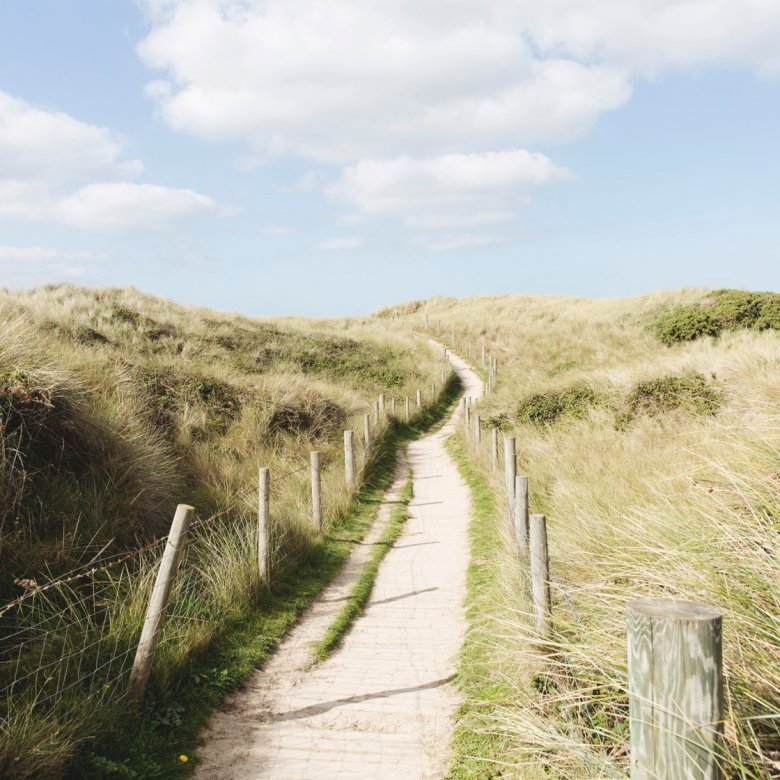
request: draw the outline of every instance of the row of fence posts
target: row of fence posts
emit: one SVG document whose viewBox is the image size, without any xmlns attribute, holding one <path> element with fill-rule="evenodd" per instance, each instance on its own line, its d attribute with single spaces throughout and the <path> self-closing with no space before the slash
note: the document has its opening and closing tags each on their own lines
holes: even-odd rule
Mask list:
<svg viewBox="0 0 780 780">
<path fill-rule="evenodd" d="M 635 780 L 722 780 L 723 691 L 722 672 L 722 610 L 708 605 L 673 599 L 641 598 L 627 603 L 627 642 L 631 777 Z M 519 558 L 527 563 L 535 628 L 544 641 L 553 640 L 551 577 L 546 518 L 544 514 L 530 514 L 528 477 L 517 473 L 516 439 L 504 437 L 504 482 L 507 499 L 505 514 Z M 467 441 L 482 455 L 482 418 L 472 410 L 471 399 L 465 398 L 464 427 Z M 491 428 L 490 462 L 495 472 L 499 469 L 498 429 Z M 495 375 L 495 365 L 482 346 L 483 367 L 490 360 L 489 386 Z"/>
<path fill-rule="evenodd" d="M 185 547 L 188 533 L 195 512 L 194 507 L 182 504 L 177 507 L 149 601 L 141 634 L 130 676 L 128 690 L 132 700 L 141 701 L 147 689 L 155 657 L 161 638 L 171 596 Z M 259 470 L 257 548 L 259 576 L 266 586 L 270 586 L 272 574 L 271 567 L 270 503 L 271 469 L 262 466 Z M 312 450 L 310 457 L 311 501 L 313 523 L 319 534 L 323 533 L 322 484 L 321 477 L 321 452 Z M 344 430 L 344 473 L 347 487 L 353 491 L 357 488 L 359 476 L 354 429 Z M 386 412 L 386 396 L 382 393 L 373 405 L 374 421 L 377 426 L 384 420 Z M 365 414 L 363 421 L 363 439 L 366 453 L 370 449 L 373 439 L 370 414 Z M 410 422 L 412 415 L 412 401 L 407 395 L 404 400 L 404 422 Z M 421 412 L 423 405 L 423 391 L 418 389 L 415 396 L 416 412 Z M 431 404 L 436 400 L 436 384 L 431 384 Z M 395 419 L 396 399 L 391 398 L 391 416 Z"/>
</svg>

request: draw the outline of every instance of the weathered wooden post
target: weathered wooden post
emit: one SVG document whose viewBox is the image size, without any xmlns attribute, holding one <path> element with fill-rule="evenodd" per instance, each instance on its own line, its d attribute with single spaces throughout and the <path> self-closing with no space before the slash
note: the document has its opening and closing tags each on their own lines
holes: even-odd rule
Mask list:
<svg viewBox="0 0 780 780">
<path fill-rule="evenodd" d="M 379 413 L 381 418 L 384 418 L 385 414 L 386 401 L 385 400 L 385 394 L 383 393 L 379 395 L 378 403 L 379 405 Z"/>
<path fill-rule="evenodd" d="M 370 446 L 371 442 L 370 416 L 369 413 L 364 416 L 364 444 L 367 451 Z"/>
<path fill-rule="evenodd" d="M 494 427 L 491 431 L 491 442 L 492 458 L 493 468 L 498 471 L 499 465 L 499 457 L 498 434 L 498 429 Z"/>
<path fill-rule="evenodd" d="M 394 396 L 391 400 L 391 415 L 395 420 L 396 414 L 396 399 Z"/>
<path fill-rule="evenodd" d="M 631 780 L 722 780 L 721 745 L 723 724 L 722 649 L 722 613 L 720 609 L 699 603 L 677 600 L 644 598 L 627 603 L 627 614 Z"/>
<path fill-rule="evenodd" d="M 551 601 L 547 536 L 545 515 L 535 514 L 530 516 L 530 530 L 529 551 L 535 621 L 537 630 L 543 637 L 547 637 L 549 633 L 551 617 Z"/>
<path fill-rule="evenodd" d="M 378 425 L 380 420 L 380 407 L 379 402 L 377 399 L 374 404 L 374 410 L 373 408 L 374 418 L 375 424 Z"/>
<path fill-rule="evenodd" d="M 481 446 L 481 421 L 479 415 L 474 415 L 474 443 L 477 450 L 479 450 Z"/>
<path fill-rule="evenodd" d="M 514 497 L 516 470 L 516 443 L 514 437 L 504 437 L 504 458 L 505 486 L 507 494 L 507 503 L 508 509 L 507 516 L 511 528 L 514 524 Z"/>
<path fill-rule="evenodd" d="M 354 430 L 345 430 L 344 435 L 345 467 L 345 475 L 346 483 L 349 488 L 354 488 L 356 479 L 355 465 Z"/>
<path fill-rule="evenodd" d="M 416 394 L 416 405 L 419 410 L 422 406 L 422 391 L 417 389 Z"/>
<path fill-rule="evenodd" d="M 410 401 L 409 396 L 405 396 L 405 421 L 409 423 L 410 417 Z"/>
<path fill-rule="evenodd" d="M 471 410 L 470 406 L 468 402 L 469 398 L 464 398 L 464 426 L 467 437 L 471 434 Z"/>
<path fill-rule="evenodd" d="M 515 535 L 517 549 L 520 554 L 524 555 L 528 554 L 529 520 L 528 481 L 528 476 L 515 475 L 515 502 L 514 513 Z"/>
<path fill-rule="evenodd" d="M 143 699 L 147 688 L 154 660 L 167 614 L 168 605 L 185 547 L 187 534 L 195 509 L 187 505 L 178 505 L 168 537 L 148 606 L 129 681 L 129 694 L 134 701 L 139 702 Z"/>
<path fill-rule="evenodd" d="M 310 455 L 311 475 L 312 513 L 314 525 L 322 535 L 323 527 L 322 501 L 321 494 L 321 471 L 320 464 L 321 460 L 319 451 L 312 451 Z"/>
<path fill-rule="evenodd" d="M 270 583 L 270 480 L 270 468 L 259 468 L 259 501 L 258 524 L 258 536 L 257 540 L 258 550 L 258 564 L 260 577 L 267 587 Z"/>
</svg>

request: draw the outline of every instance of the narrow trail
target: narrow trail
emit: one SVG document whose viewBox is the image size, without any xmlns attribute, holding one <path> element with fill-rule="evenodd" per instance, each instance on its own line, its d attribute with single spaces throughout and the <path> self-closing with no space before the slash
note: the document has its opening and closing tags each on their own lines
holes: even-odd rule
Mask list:
<svg viewBox="0 0 780 780">
<path fill-rule="evenodd" d="M 442 777 L 445 771 L 458 696 L 451 683 L 465 631 L 464 599 L 468 556 L 469 492 L 443 444 L 463 414 L 461 404 L 443 428 L 410 444 L 370 534 L 353 552 L 344 570 L 319 598 L 265 666 L 254 674 L 246 688 L 230 697 L 208 725 L 195 777 L 206 780 L 377 778 L 411 780 Z M 323 636 L 356 581 L 374 543 L 379 539 L 411 468 L 415 490 L 404 532 L 383 560 L 369 604 L 333 657 L 311 668 L 311 645 Z M 449 356 L 464 385 L 466 397 L 481 397 L 482 382 L 459 357 Z"/>
</svg>

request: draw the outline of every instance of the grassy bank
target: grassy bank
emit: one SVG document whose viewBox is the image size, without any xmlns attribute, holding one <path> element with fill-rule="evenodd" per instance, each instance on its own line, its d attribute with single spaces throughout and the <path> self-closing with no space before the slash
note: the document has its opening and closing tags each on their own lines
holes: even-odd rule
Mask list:
<svg viewBox="0 0 780 780">
<path fill-rule="evenodd" d="M 459 756 L 454 776 L 624 777 L 628 771 L 625 606 L 631 598 L 650 596 L 695 600 L 719 606 L 724 614 L 725 734 L 723 761 L 725 776 L 743 778 L 769 777 L 780 745 L 780 534 L 780 339 L 774 315 L 780 296 L 689 290 L 605 301 L 527 296 L 421 301 L 410 316 L 441 321 L 443 335 L 455 328 L 455 351 L 477 355 L 482 340 L 499 362 L 495 391 L 476 408 L 485 424 L 517 438 L 519 470 L 529 476 L 531 510 L 547 514 L 553 574 L 554 652 L 544 661 L 539 655 L 520 562 L 502 537 L 483 556 L 494 561 L 495 576 L 471 582 L 487 604 L 473 619 L 467 653 L 489 657 L 491 666 L 475 675 L 459 730 Z M 505 499 L 500 477 L 492 474 L 487 448 L 490 436 L 483 436 L 483 450 L 468 445 L 469 460 L 502 506 Z M 497 681 L 480 689 L 478 679 Z M 698 321 L 718 325 L 699 329 Z"/>
<path fill-rule="evenodd" d="M 0 494 L 1 601 L 6 602 L 55 580 L 61 573 L 82 572 L 164 535 L 178 501 L 195 504 L 199 524 L 191 535 L 152 679 L 150 719 L 162 733 L 198 714 L 197 698 L 211 701 L 263 655 L 338 566 L 346 551 L 318 539 L 309 519 L 308 452 L 321 451 L 326 531 L 363 532 L 340 467 L 342 429 L 359 427 L 380 391 L 399 400 L 441 379 L 441 364 L 425 343 L 406 334 L 387 335 L 375 323 L 262 321 L 183 307 L 124 290 L 91 291 L 60 286 L 2 298 L 0 353 Z M 90 772 L 114 776 L 125 769 L 100 736 L 116 731 L 126 712 L 123 691 L 161 549 L 156 545 L 118 565 L 33 596 L 0 616 L 0 775 L 57 777 L 76 755 L 71 775 L 84 776 L 80 756 L 97 740 Z M 270 595 L 258 579 L 254 541 L 257 466 L 272 467 L 272 555 L 274 582 Z M 125 730 L 142 734 L 131 768 L 140 778 L 173 771 L 159 756 L 174 745 L 164 738 L 159 752 L 151 733 L 136 725 Z M 383 444 L 358 453 L 360 471 L 372 489 Z M 402 431 L 384 422 L 374 430 L 374 442 L 396 442 Z M 429 405 L 411 421 L 420 425 L 432 411 Z"/>
</svg>

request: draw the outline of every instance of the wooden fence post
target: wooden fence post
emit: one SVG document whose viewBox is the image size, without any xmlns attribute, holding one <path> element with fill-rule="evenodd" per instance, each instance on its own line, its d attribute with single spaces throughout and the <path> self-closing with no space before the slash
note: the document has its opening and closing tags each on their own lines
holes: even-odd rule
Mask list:
<svg viewBox="0 0 780 780">
<path fill-rule="evenodd" d="M 379 402 L 379 413 L 381 418 L 384 418 L 385 414 L 385 410 L 386 404 L 385 395 L 383 392 L 379 397 L 378 404 Z"/>
<path fill-rule="evenodd" d="M 499 457 L 498 434 L 498 429 L 494 427 L 491 431 L 491 438 L 492 460 L 493 468 L 498 471 L 499 465 Z"/>
<path fill-rule="evenodd" d="M 405 418 L 406 422 L 409 422 L 410 418 L 410 401 L 409 396 L 406 396 L 405 401 Z"/>
<path fill-rule="evenodd" d="M 504 458 L 505 486 L 507 494 L 507 516 L 510 526 L 513 527 L 514 523 L 514 499 L 516 468 L 516 442 L 514 437 L 504 437 Z"/>
<path fill-rule="evenodd" d="M 515 507 L 514 512 L 515 534 L 517 549 L 520 554 L 524 555 L 528 555 L 529 535 L 529 513 L 528 490 L 528 476 L 515 475 Z"/>
<path fill-rule="evenodd" d="M 129 681 L 129 694 L 134 701 L 139 702 L 143 699 L 147 688 L 154 660 L 161 636 L 167 613 L 168 605 L 186 543 L 187 534 L 195 509 L 187 505 L 178 505 L 168 537 L 148 606 Z"/>
<path fill-rule="evenodd" d="M 259 501 L 258 524 L 258 564 L 260 576 L 267 587 L 270 583 L 270 485 L 271 477 L 269 468 L 259 468 Z"/>
<path fill-rule="evenodd" d="M 474 441 L 476 449 L 480 449 L 481 443 L 481 421 L 479 415 L 474 415 Z"/>
<path fill-rule="evenodd" d="M 320 453 L 319 451 L 312 451 L 310 456 L 311 474 L 312 512 L 314 524 L 320 534 L 323 532 L 323 516 L 322 511 Z"/>
<path fill-rule="evenodd" d="M 667 780 L 722 780 L 721 745 L 723 725 L 722 648 L 722 613 L 720 609 L 694 602 L 666 599 L 645 598 L 628 602 L 627 614 L 631 779 L 636 780 L 663 778 Z"/>
<path fill-rule="evenodd" d="M 422 391 L 417 389 L 416 394 L 416 404 L 418 409 L 420 409 L 422 405 Z"/>
<path fill-rule="evenodd" d="M 535 621 L 537 630 L 545 639 L 549 633 L 551 614 L 551 601 L 547 536 L 545 515 L 535 514 L 530 516 L 530 562 Z"/>
<path fill-rule="evenodd" d="M 464 398 L 464 424 L 465 432 L 468 438 L 471 433 L 471 410 L 470 406 L 468 402 L 468 398 Z"/>
<path fill-rule="evenodd" d="M 394 396 L 391 400 L 391 415 L 395 420 L 396 414 L 396 399 Z"/>
<path fill-rule="evenodd" d="M 364 417 L 364 442 L 366 450 L 370 447 L 371 441 L 370 419 L 370 415 L 366 414 Z"/>
<path fill-rule="evenodd" d="M 345 475 L 346 483 L 349 488 L 354 488 L 356 479 L 355 466 L 354 430 L 345 430 L 344 435 L 345 465 Z"/>
</svg>

